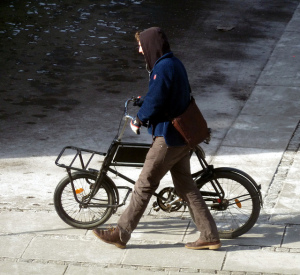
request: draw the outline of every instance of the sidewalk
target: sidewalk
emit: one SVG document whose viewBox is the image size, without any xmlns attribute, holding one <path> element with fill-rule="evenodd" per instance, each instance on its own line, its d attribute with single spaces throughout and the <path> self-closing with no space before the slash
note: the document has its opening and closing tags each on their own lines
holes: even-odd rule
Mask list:
<svg viewBox="0 0 300 275">
<path fill-rule="evenodd" d="M 91 231 L 73 229 L 64 224 L 53 210 L 53 204 L 45 205 L 42 211 L 31 210 L 24 212 L 20 206 L 24 202 L 18 201 L 19 210 L 0 212 L 0 274 L 43 274 L 48 275 L 107 274 L 153 274 L 157 275 L 196 274 L 248 274 L 300 274 L 300 184 L 299 180 L 300 170 L 300 98 L 299 94 L 300 82 L 300 30 L 300 5 L 299 5 L 261 74 L 247 102 L 210 161 L 216 166 L 236 167 L 247 172 L 262 185 L 262 193 L 264 200 L 264 206 L 256 226 L 246 234 L 239 238 L 231 240 L 222 240 L 223 246 L 219 251 L 194 251 L 183 248 L 184 243 L 198 239 L 198 233 L 190 220 L 171 218 L 145 216 L 132 236 L 127 249 L 122 250 L 102 242 L 95 238 Z M 114 224 L 117 219 L 116 215 L 108 222 Z M 38 179 L 43 185 L 43 178 Z"/>
</svg>

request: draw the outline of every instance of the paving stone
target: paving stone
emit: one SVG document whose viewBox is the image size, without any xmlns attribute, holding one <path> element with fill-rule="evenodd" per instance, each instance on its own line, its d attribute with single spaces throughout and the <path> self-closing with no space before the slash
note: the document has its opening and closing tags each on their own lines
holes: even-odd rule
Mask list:
<svg viewBox="0 0 300 275">
<path fill-rule="evenodd" d="M 76 229 L 68 225 L 62 221 L 59 217 L 56 212 L 40 211 L 4 211 L 0 213 L 0 232 L 3 233 L 26 234 L 60 234 L 85 235 L 87 230 Z"/>
<path fill-rule="evenodd" d="M 237 271 L 252 272 L 275 273 L 284 274 L 300 274 L 300 254 L 288 253 L 277 253 L 265 251 L 252 251 L 242 250 L 240 251 L 233 251 L 227 252 L 227 254 L 223 270 Z"/>
<path fill-rule="evenodd" d="M 22 258 L 27 259 L 35 259 L 50 260 L 63 261 L 78 262 L 101 263 L 113 263 L 120 264 L 124 254 L 126 250 L 119 249 L 114 246 L 106 244 L 99 240 L 85 240 L 75 239 L 57 238 L 35 237 L 27 248 Z"/>
<path fill-rule="evenodd" d="M 298 70 L 299 66 L 298 59 L 300 51 L 297 42 L 300 38 L 300 33 L 296 31 L 290 32 L 286 30 L 283 35 L 279 41 L 270 58 L 269 61 L 261 74 L 259 79 L 257 83 L 259 85 L 284 86 L 300 86 L 300 75 Z"/>
<path fill-rule="evenodd" d="M 300 192 L 300 188 L 299 184 L 295 181 L 285 180 L 284 184 L 279 193 L 276 205 L 273 210 L 273 213 L 270 219 L 270 222 L 275 223 L 279 223 L 286 224 L 293 223 L 295 224 L 300 223 L 300 212 L 299 214 L 300 203 L 299 196 Z"/>
<path fill-rule="evenodd" d="M 10 262 L 6 261 L 4 262 L 0 262 L 0 270 L 1 275 L 30 275 L 39 275 L 43 274 L 44 275 L 63 275 L 67 267 L 67 266 L 63 265 L 45 264 L 36 263 L 14 262 Z"/>
<path fill-rule="evenodd" d="M 185 268 L 210 269 L 216 270 L 220 270 L 225 256 L 225 251 L 197 250 L 191 250 L 187 249 L 182 246 L 177 246 L 166 244 L 156 244 L 158 245 L 136 246 L 128 251 L 122 263 L 127 265 L 131 265 L 154 266 L 168 267 Z"/>
<path fill-rule="evenodd" d="M 251 95 L 243 109 L 241 113 L 243 115 L 262 116 L 261 120 L 266 116 L 272 115 L 281 116 L 290 116 L 294 117 L 298 120 L 300 111 L 299 110 L 300 99 L 297 87 L 288 87 L 284 86 L 280 87 L 276 87 L 276 89 L 272 86 L 256 86 Z M 270 115 L 270 110 L 273 112 Z"/>
<path fill-rule="evenodd" d="M 237 119 L 233 125 L 228 132 L 222 145 L 227 146 L 247 148 L 273 149 L 280 152 L 284 151 L 288 144 L 292 133 L 297 125 L 299 121 L 299 116 L 295 117 L 287 116 L 284 120 L 278 119 L 278 116 L 270 114 L 268 115 L 253 115 L 241 114 Z"/>
<path fill-rule="evenodd" d="M 0 235 L 0 257 L 19 258 L 20 258 L 33 237 L 32 236 L 24 235 Z"/>
<path fill-rule="evenodd" d="M 230 240 L 230 244 L 235 245 L 249 245 L 266 247 L 273 246 L 280 246 L 284 230 L 284 225 L 275 225 L 263 223 L 260 224 L 259 221 L 253 228 L 243 235 L 235 239 Z"/>
<path fill-rule="evenodd" d="M 300 249 L 300 225 L 291 225 L 287 226 L 285 235 L 283 241 L 282 247 L 284 247 Z"/>
</svg>

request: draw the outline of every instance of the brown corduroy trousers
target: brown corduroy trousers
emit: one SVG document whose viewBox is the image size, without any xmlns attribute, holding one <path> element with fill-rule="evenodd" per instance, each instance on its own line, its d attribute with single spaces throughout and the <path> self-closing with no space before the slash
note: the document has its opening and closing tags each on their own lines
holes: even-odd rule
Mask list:
<svg viewBox="0 0 300 275">
<path fill-rule="evenodd" d="M 189 146 L 169 147 L 167 146 L 163 137 L 156 137 L 153 144 L 148 153 L 141 173 L 134 187 L 129 205 L 122 214 L 118 222 L 121 240 L 126 243 L 130 238 L 131 234 L 137 226 L 148 204 L 151 197 L 159 185 L 160 181 L 167 172 L 170 171 L 176 192 L 182 198 L 187 202 L 194 216 L 194 220 L 198 230 L 200 231 L 200 240 L 207 242 L 219 241 L 219 237 L 216 225 L 211 214 L 191 176 L 190 167 Z"/>
</svg>

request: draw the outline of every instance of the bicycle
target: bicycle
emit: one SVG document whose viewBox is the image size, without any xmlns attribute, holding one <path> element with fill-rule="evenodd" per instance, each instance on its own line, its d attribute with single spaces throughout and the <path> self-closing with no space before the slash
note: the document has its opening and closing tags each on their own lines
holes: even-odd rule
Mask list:
<svg viewBox="0 0 300 275">
<path fill-rule="evenodd" d="M 142 167 L 147 153 L 151 145 L 147 143 L 134 143 L 121 141 L 128 123 L 133 117 L 128 114 L 128 102 L 135 102 L 138 98 L 132 97 L 126 101 L 125 108 L 116 137 L 112 141 L 107 152 L 99 152 L 72 146 L 67 146 L 62 149 L 55 162 L 56 165 L 66 169 L 67 175 L 58 184 L 54 193 L 54 204 L 58 215 L 67 224 L 76 228 L 87 229 L 93 229 L 103 224 L 116 212 L 118 208 L 124 205 L 133 188 L 126 186 L 117 186 L 108 175 L 109 172 L 134 185 L 134 180 L 117 171 L 115 167 Z M 255 224 L 259 216 L 260 210 L 263 205 L 260 187 L 248 174 L 238 169 L 226 167 L 215 168 L 207 163 L 203 149 L 199 145 L 189 153 L 194 155 L 201 166 L 201 170 L 191 174 L 195 183 L 199 189 L 215 220 L 221 238 L 235 238 L 249 231 Z M 161 210 L 168 213 L 177 212 L 183 208 L 183 212 L 189 209 L 187 203 L 177 195 L 174 187 L 165 187 L 159 192 L 154 194 L 156 200 L 153 204 L 153 208 L 156 212 Z M 91 167 L 95 157 L 104 157 L 100 170 L 95 169 Z M 125 194 L 121 200 L 119 190 L 124 190 Z M 68 164 L 60 163 L 67 157 Z M 194 220 L 191 210 L 189 211 L 192 219 Z M 122 120 L 124 120 L 123 126 L 121 128 Z M 69 152 L 73 154 L 68 158 Z"/>
</svg>

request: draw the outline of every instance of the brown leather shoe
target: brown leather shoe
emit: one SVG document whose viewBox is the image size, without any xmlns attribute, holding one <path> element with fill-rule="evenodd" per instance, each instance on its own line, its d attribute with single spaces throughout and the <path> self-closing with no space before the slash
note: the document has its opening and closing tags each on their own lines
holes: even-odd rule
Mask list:
<svg viewBox="0 0 300 275">
<path fill-rule="evenodd" d="M 115 227 L 112 227 L 107 230 L 94 229 L 93 232 L 98 238 L 107 243 L 112 244 L 113 244 L 119 248 L 123 249 L 126 247 L 126 243 L 122 242 L 120 238 L 119 232 L 120 232 L 118 227 L 114 228 Z"/>
<path fill-rule="evenodd" d="M 188 243 L 184 246 L 189 249 L 208 249 L 213 250 L 217 249 L 221 247 L 221 243 L 220 241 L 210 242 L 204 242 L 199 239 L 197 241 L 189 243 Z"/>
</svg>

